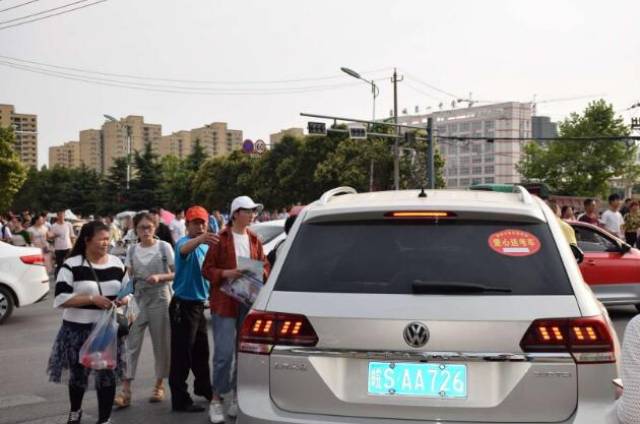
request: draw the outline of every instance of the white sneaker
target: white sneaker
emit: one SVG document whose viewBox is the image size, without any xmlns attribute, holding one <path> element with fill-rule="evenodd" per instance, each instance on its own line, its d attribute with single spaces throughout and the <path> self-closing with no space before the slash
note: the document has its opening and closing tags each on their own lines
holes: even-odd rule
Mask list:
<svg viewBox="0 0 640 424">
<path fill-rule="evenodd" d="M 225 420 L 222 401 L 214 399 L 210 402 L 209 415 L 210 423 L 215 424 L 224 423 Z"/>
<path fill-rule="evenodd" d="M 234 395 L 231 400 L 229 406 L 227 413 L 230 417 L 235 418 L 237 417 L 238 413 L 238 408 L 237 397 Z"/>
</svg>

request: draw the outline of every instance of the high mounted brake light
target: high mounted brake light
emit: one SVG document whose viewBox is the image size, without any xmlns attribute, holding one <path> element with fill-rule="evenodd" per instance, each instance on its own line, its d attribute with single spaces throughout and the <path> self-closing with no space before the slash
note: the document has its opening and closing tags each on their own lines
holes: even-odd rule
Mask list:
<svg viewBox="0 0 640 424">
<path fill-rule="evenodd" d="M 244 320 L 240 333 L 238 343 L 238 349 L 240 352 L 269 355 L 274 345 L 305 346 L 315 346 L 318 341 L 318 337 L 312 325 L 304 315 L 256 311 L 251 311 Z"/>
<path fill-rule="evenodd" d="M 431 219 L 448 218 L 452 218 L 457 217 L 455 213 L 444 211 L 394 211 L 384 214 L 385 218 L 404 219 Z"/>
<path fill-rule="evenodd" d="M 525 334 L 520 344 L 523 351 L 528 352 L 556 352 L 560 351 L 571 353 L 577 363 L 611 363 L 616 361 L 614 344 L 611 333 L 606 322 L 601 315 L 589 317 L 558 319 L 540 319 L 533 322 Z"/>
</svg>

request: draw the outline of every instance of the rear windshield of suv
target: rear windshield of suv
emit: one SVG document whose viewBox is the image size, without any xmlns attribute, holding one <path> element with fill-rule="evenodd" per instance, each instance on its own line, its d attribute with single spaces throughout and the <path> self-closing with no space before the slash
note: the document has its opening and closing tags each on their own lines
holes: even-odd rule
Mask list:
<svg viewBox="0 0 640 424">
<path fill-rule="evenodd" d="M 280 291 L 354 293 L 415 294 L 415 284 L 475 284 L 499 289 L 482 295 L 571 295 L 573 291 L 550 231 L 545 224 L 486 221 L 471 221 L 453 220 L 436 223 L 425 221 L 385 221 L 308 223 L 301 225 L 273 289 Z M 509 240 L 501 237 L 508 230 L 519 230 L 529 234 L 522 243 L 532 240 L 539 250 L 527 256 L 516 256 L 509 252 L 520 249 L 495 249 L 491 246 L 509 244 Z"/>
</svg>

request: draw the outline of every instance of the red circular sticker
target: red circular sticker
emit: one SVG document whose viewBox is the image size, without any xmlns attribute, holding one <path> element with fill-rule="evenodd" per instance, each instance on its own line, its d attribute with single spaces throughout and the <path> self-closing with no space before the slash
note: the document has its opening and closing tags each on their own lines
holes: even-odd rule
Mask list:
<svg viewBox="0 0 640 424">
<path fill-rule="evenodd" d="M 516 257 L 521 257 L 533 255 L 539 251 L 541 247 L 541 244 L 538 238 L 534 235 L 526 231 L 511 229 L 501 231 L 491 234 L 488 239 L 488 243 L 492 250 L 502 255 Z"/>
</svg>

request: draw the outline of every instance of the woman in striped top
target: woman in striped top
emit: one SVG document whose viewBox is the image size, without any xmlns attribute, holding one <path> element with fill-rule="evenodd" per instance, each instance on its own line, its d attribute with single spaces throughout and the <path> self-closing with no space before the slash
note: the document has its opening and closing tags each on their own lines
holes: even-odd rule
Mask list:
<svg viewBox="0 0 640 424">
<path fill-rule="evenodd" d="M 79 350 L 91 332 L 94 325 L 106 310 L 114 304 L 119 305 L 127 301 L 116 301 L 116 297 L 122 286 L 125 273 L 124 266 L 118 258 L 107 253 L 109 246 L 109 228 L 101 222 L 93 221 L 84 225 L 72 250 L 58 273 L 55 291 L 54 307 L 63 308 L 62 325 L 55 340 L 47 370 L 50 381 L 58 383 L 67 382 L 71 406 L 68 422 L 72 424 L 80 423 L 82 412 L 82 400 L 89 381 L 89 377 L 93 376 L 98 399 L 99 417 L 98 423 L 111 423 L 110 416 L 116 390 L 117 379 L 122 379 L 124 368 L 122 341 L 118 342 L 118 364 L 115 370 L 106 370 L 92 371 L 79 363 Z"/>
</svg>

